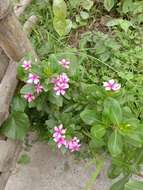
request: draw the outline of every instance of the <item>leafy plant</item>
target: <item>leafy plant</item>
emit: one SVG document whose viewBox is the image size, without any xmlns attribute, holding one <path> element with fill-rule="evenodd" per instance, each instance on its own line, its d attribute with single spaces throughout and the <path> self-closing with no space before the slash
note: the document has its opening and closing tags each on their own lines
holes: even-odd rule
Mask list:
<svg viewBox="0 0 143 190">
<path fill-rule="evenodd" d="M 67 7 L 65 2 L 63 1 L 65 0 L 54 0 L 53 3 L 53 14 L 54 12 L 53 24 L 55 29 L 60 36 L 63 36 L 69 33 L 71 29 L 72 25 L 72 21 L 68 19 L 66 19 L 67 15 Z"/>
<path fill-rule="evenodd" d="M 109 11 L 113 8 L 113 7 L 115 3 L 115 0 L 104 0 L 104 6 L 108 12 Z"/>
<path fill-rule="evenodd" d="M 143 182 L 142 182 L 136 180 L 132 180 L 128 182 L 125 186 L 125 190 L 141 190 L 143 186 Z"/>
<path fill-rule="evenodd" d="M 2 132 L 8 137 L 14 139 L 23 140 L 28 131 L 30 125 L 28 117 L 25 113 L 21 112 L 20 112 L 14 111 L 16 112 L 12 112 L 8 119 L 4 124 Z"/>
<path fill-rule="evenodd" d="M 77 57 L 75 52 L 69 55 L 65 52 L 63 57 L 63 53 L 50 55 L 48 60 L 37 63 L 33 59 L 28 66 L 26 61 L 19 65 L 18 72 L 19 79 L 26 83 L 20 91 L 21 99 L 17 97 L 12 101 L 15 102 L 13 109 L 18 111 L 20 104 L 21 109 L 29 113 L 31 124 L 34 125 L 35 121 L 30 115 L 33 113 L 33 109 L 41 113 L 36 117 L 40 122 L 40 124 L 43 128 L 47 136 L 46 140 L 53 141 L 53 133 L 58 146 L 63 148 L 61 149 L 65 151 L 68 148 L 75 151 L 79 151 L 80 146 L 78 138 L 89 146 L 88 150 L 84 149 L 84 153 L 89 152 L 93 156 L 97 153 L 102 155 L 103 150 L 112 157 L 112 169 L 109 176 L 112 177 L 117 176 L 123 173 L 125 177 L 118 188 L 122 189 L 132 173 L 138 173 L 140 169 L 141 157 L 136 162 L 137 156 L 136 152 L 142 155 L 143 137 L 143 133 L 142 122 L 137 118 L 134 115 L 126 101 L 126 97 L 129 93 L 124 86 L 120 91 L 120 85 L 113 80 L 109 80 L 108 82 L 104 82 L 104 87 L 100 84 L 100 85 L 93 81 L 89 77 L 91 71 L 82 64 L 76 64 L 76 69 L 73 73 L 74 62 Z M 26 132 L 27 119 L 25 113 L 14 112 L 5 124 L 3 130 L 8 137 L 19 139 L 23 139 Z M 55 138 L 57 138 L 55 130 L 64 130 L 61 133 L 66 135 L 66 140 L 61 136 L 64 140 L 60 142 Z M 61 77 L 65 77 L 67 87 L 62 87 L 62 92 L 59 88 L 59 81 L 63 82 Z M 71 149 L 71 142 L 76 144 L 76 149 Z M 110 189 L 114 189 L 118 185 L 113 185 Z M 19 114 L 18 121 L 15 117 Z M 24 103 L 24 97 L 28 104 Z M 59 125 L 59 129 L 54 127 Z M 64 144 L 68 141 L 69 145 Z M 82 59 L 82 55 L 81 58 L 79 56 L 78 59 Z"/>
<path fill-rule="evenodd" d="M 11 113 L 8 119 L 3 125 L 2 132 L 10 138 L 23 140 L 28 130 L 33 130 L 37 132 L 41 140 L 47 141 L 53 146 L 57 145 L 64 153 L 69 150 L 77 153 L 77 156 L 86 157 L 98 158 L 110 156 L 111 160 L 111 165 L 108 171 L 108 176 L 112 179 L 118 177 L 121 179 L 111 186 L 111 190 L 123 190 L 141 189 L 142 183 L 131 179 L 133 174 L 139 175 L 143 161 L 143 104 L 142 100 L 143 94 L 142 89 L 143 81 L 142 72 L 143 52 L 142 45 L 143 41 L 142 22 L 142 1 L 123 0 L 119 2 L 112 0 L 106 0 L 94 3 L 92 0 L 81 0 L 77 1 L 73 0 L 56 0 L 52 1 L 44 0 L 35 0 L 25 15 L 20 19 L 24 22 L 31 11 L 36 13 L 40 19 L 31 36 L 31 39 L 37 51 L 41 61 L 34 60 L 29 54 L 25 58 L 25 62 L 20 63 L 18 67 L 18 78 L 22 82 L 18 91 L 12 102 L 11 109 Z M 96 160 L 97 168 L 87 186 L 89 188 L 99 173 L 103 164 L 103 159 Z M 24 155 L 20 162 L 27 162 L 27 156 Z M 74 42 L 74 41 L 76 41 L 76 48 Z"/>
</svg>

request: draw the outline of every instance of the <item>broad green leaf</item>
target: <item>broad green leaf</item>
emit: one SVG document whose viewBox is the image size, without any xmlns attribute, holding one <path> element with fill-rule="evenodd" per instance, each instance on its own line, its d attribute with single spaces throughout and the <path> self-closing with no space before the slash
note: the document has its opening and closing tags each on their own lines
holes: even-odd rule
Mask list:
<svg viewBox="0 0 143 190">
<path fill-rule="evenodd" d="M 81 2 L 81 6 L 85 9 L 89 11 L 92 7 L 94 3 L 93 2 L 92 0 L 84 0 Z"/>
<path fill-rule="evenodd" d="M 95 125 L 91 128 L 91 132 L 92 136 L 98 139 L 102 138 L 105 134 L 106 132 L 105 127 L 102 125 L 101 125 L 97 124 L 99 125 Z"/>
<path fill-rule="evenodd" d="M 54 15 L 57 19 L 61 20 L 59 19 L 65 19 L 67 15 L 67 8 L 66 4 L 64 0 L 53 0 L 53 9 Z"/>
<path fill-rule="evenodd" d="M 50 129 L 54 127 L 55 125 L 56 127 L 56 121 L 52 119 L 48 119 L 50 120 L 46 120 L 45 125 L 46 123 L 47 128 Z"/>
<path fill-rule="evenodd" d="M 22 64 L 19 64 L 17 70 L 18 79 L 20 79 L 20 80 L 25 82 L 27 79 L 27 73 L 26 73 L 21 65 Z"/>
<path fill-rule="evenodd" d="M 74 1 L 76 0 L 69 0 L 70 6 L 72 9 L 75 9 L 79 7 L 81 3 L 82 0 Z"/>
<path fill-rule="evenodd" d="M 35 92 L 35 88 L 34 85 L 28 84 L 27 84 L 23 86 L 20 91 L 21 94 L 34 93 Z"/>
<path fill-rule="evenodd" d="M 35 101 L 31 101 L 33 102 L 29 103 L 29 107 L 30 106 L 34 107 L 32 106 L 37 107 L 35 108 L 39 111 L 44 111 L 42 112 L 46 111 L 47 107 L 47 101 L 46 103 L 47 98 L 45 94 L 41 94 L 41 95 L 37 97 Z"/>
<path fill-rule="evenodd" d="M 66 35 L 71 31 L 72 27 L 72 20 L 68 19 L 66 19 L 66 23 L 65 34 Z"/>
<path fill-rule="evenodd" d="M 132 180 L 128 182 L 125 186 L 125 190 L 143 190 L 143 182 L 142 181 Z"/>
<path fill-rule="evenodd" d="M 133 1 L 131 0 L 125 0 L 123 1 L 122 10 L 124 14 L 125 12 L 125 14 L 129 12 L 131 8 L 132 4 L 133 6 Z"/>
<path fill-rule="evenodd" d="M 26 134 L 28 130 L 30 125 L 28 117 L 25 113 L 19 112 L 13 112 L 9 117 L 7 121 L 3 124 L 2 132 L 8 137 L 12 139 L 24 140 L 22 139 L 24 139 Z"/>
<path fill-rule="evenodd" d="M 134 132 L 125 136 L 125 141 L 126 139 L 127 143 L 132 145 L 136 147 L 141 147 L 143 143 L 142 139 L 141 139 L 140 135 Z"/>
<path fill-rule="evenodd" d="M 97 115 L 95 110 L 86 109 L 82 112 L 81 112 L 80 116 L 81 118 L 86 124 L 91 125 L 95 123 L 95 122 L 99 122 L 98 118 L 97 120 Z"/>
<path fill-rule="evenodd" d="M 113 165 L 112 164 L 108 170 L 108 177 L 112 179 L 116 178 L 117 177 L 121 174 L 122 170 L 122 168 L 118 166 Z"/>
<path fill-rule="evenodd" d="M 81 11 L 80 14 L 81 18 L 84 20 L 88 19 L 89 17 L 89 13 L 88 13 L 85 11 Z"/>
<path fill-rule="evenodd" d="M 54 27 L 56 31 L 60 36 L 64 36 L 66 32 L 66 21 L 63 17 L 63 19 L 60 19 L 56 17 L 54 17 L 53 22 Z"/>
<path fill-rule="evenodd" d="M 109 21 L 108 21 L 106 25 L 111 27 L 114 26 L 120 26 L 122 30 L 123 29 L 126 33 L 127 32 L 130 26 L 133 26 L 131 22 L 127 20 L 123 19 L 113 19 Z"/>
<path fill-rule="evenodd" d="M 100 148 L 104 146 L 105 145 L 105 141 L 104 143 L 103 139 L 97 139 L 95 138 L 93 139 L 89 142 L 89 146 L 92 150 L 95 149 L 97 150 L 97 148 Z"/>
<path fill-rule="evenodd" d="M 12 101 L 12 110 L 17 111 L 24 112 L 25 109 L 27 104 L 25 100 L 22 98 L 18 96 L 15 96 Z"/>
<path fill-rule="evenodd" d="M 22 154 L 18 161 L 18 164 L 26 165 L 26 164 L 30 163 L 30 157 L 26 154 Z"/>
<path fill-rule="evenodd" d="M 124 20 L 120 23 L 120 26 L 126 33 L 131 25 L 132 27 L 132 23 L 130 21 Z"/>
<path fill-rule="evenodd" d="M 139 127 L 139 120 L 135 118 L 134 119 L 132 115 L 131 117 L 128 113 L 128 116 L 130 116 L 129 120 L 124 113 L 124 117 L 126 117 L 123 122 L 119 127 L 120 131 L 123 135 L 127 135 L 137 133 L 138 129 L 139 131 L 138 125 Z"/>
<path fill-rule="evenodd" d="M 115 0 L 104 0 L 104 5 L 105 9 L 109 12 L 113 7 L 115 3 Z"/>
<path fill-rule="evenodd" d="M 113 157 L 115 157 L 122 153 L 123 145 L 122 138 L 120 134 L 119 135 L 118 131 L 114 131 L 111 135 L 108 140 L 108 147 L 109 151 Z"/>
<path fill-rule="evenodd" d="M 54 27 L 57 33 L 61 36 L 67 35 L 70 31 L 72 27 L 72 23 L 70 19 L 60 19 L 56 17 L 54 17 L 53 22 Z"/>
<path fill-rule="evenodd" d="M 63 97 L 62 96 L 58 96 L 55 94 L 51 93 L 48 98 L 49 101 L 54 104 L 58 106 L 58 107 L 62 107 L 63 103 Z"/>
<path fill-rule="evenodd" d="M 129 178 L 130 177 L 126 176 L 122 178 L 111 186 L 110 190 L 124 190 L 124 187 L 127 182 L 128 182 Z"/>
<path fill-rule="evenodd" d="M 106 25 L 107 26 L 111 26 L 109 27 L 120 25 L 120 23 L 124 20 L 122 19 L 113 19 L 109 21 L 108 21 Z"/>
<path fill-rule="evenodd" d="M 139 24 L 143 23 L 143 14 L 140 14 L 136 16 L 136 19 Z"/>
<path fill-rule="evenodd" d="M 119 125 L 122 121 L 122 111 L 120 105 L 118 101 L 112 98 L 107 98 L 104 102 L 104 107 L 103 116 L 105 116 L 114 124 L 119 126 Z"/>
</svg>

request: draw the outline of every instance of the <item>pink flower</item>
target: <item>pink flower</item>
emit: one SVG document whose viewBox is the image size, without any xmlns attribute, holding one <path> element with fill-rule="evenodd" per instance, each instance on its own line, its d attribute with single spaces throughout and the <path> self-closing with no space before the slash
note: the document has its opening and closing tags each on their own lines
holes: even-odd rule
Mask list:
<svg viewBox="0 0 143 190">
<path fill-rule="evenodd" d="M 70 61 L 66 60 L 67 59 L 62 59 L 62 60 L 58 62 L 58 63 L 64 67 L 64 68 L 69 69 Z"/>
<path fill-rule="evenodd" d="M 70 86 L 67 84 L 61 84 L 60 86 L 56 86 L 55 85 L 54 90 L 57 96 L 62 95 L 64 95 L 66 91 L 66 89 Z"/>
<path fill-rule="evenodd" d="M 70 88 L 69 87 L 69 83 L 68 85 L 69 79 L 65 73 L 62 73 L 62 74 L 58 76 L 52 80 L 52 83 L 54 83 L 54 90 L 57 96 L 58 95 L 59 96 L 60 95 L 64 95 L 66 91 L 66 89 Z"/>
<path fill-rule="evenodd" d="M 57 144 L 58 148 L 61 148 L 61 146 L 66 144 L 66 141 L 64 137 L 62 136 L 58 138 L 54 138 L 54 140 Z"/>
<path fill-rule="evenodd" d="M 32 93 L 28 93 L 24 95 L 24 97 L 29 103 L 33 101 L 34 99 L 35 101 L 35 97 Z"/>
<path fill-rule="evenodd" d="M 35 87 L 36 93 L 39 94 L 43 91 L 43 87 L 39 82 Z"/>
<path fill-rule="evenodd" d="M 121 84 L 116 83 L 113 79 L 109 80 L 108 82 L 104 82 L 103 85 L 105 88 L 105 90 L 110 91 L 117 91 L 121 88 Z"/>
<path fill-rule="evenodd" d="M 71 141 L 68 142 L 68 147 L 71 152 L 77 151 L 81 150 L 80 149 L 81 144 L 78 143 L 80 142 L 78 138 L 77 140 L 77 137 L 74 137 Z"/>
<path fill-rule="evenodd" d="M 32 65 L 31 66 L 32 62 L 29 60 L 24 60 L 22 66 L 24 69 L 26 71 L 30 69 Z"/>
<path fill-rule="evenodd" d="M 61 123 L 58 127 L 54 127 L 54 132 L 53 136 L 54 138 L 58 138 L 65 134 L 66 133 L 66 129 L 63 129 L 63 125 Z"/>
<path fill-rule="evenodd" d="M 71 151 L 71 152 L 78 151 L 80 150 L 80 146 L 81 146 L 79 143 L 79 139 L 76 138 L 78 137 L 75 137 L 71 140 L 69 141 L 65 139 L 66 129 L 64 129 L 62 124 L 61 123 L 58 127 L 54 127 L 54 132 L 53 136 L 54 140 L 57 144 L 58 148 L 61 148 L 62 145 L 65 145 L 63 146 Z"/>
<path fill-rule="evenodd" d="M 63 125 L 61 123 L 58 127 L 54 127 L 54 135 L 53 133 L 54 140 L 57 144 L 58 148 L 61 148 L 62 145 L 66 145 L 65 135 L 66 131 L 66 129 L 63 129 Z"/>
<path fill-rule="evenodd" d="M 41 78 L 37 75 L 30 73 L 29 74 L 28 78 L 27 83 L 32 84 L 32 83 L 37 84 L 39 83 L 39 78 Z"/>
</svg>

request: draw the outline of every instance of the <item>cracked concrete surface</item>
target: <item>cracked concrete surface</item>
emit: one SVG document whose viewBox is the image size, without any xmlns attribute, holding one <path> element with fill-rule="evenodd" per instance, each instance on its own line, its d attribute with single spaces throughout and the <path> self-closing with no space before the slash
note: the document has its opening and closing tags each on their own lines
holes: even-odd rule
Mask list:
<svg viewBox="0 0 143 190">
<path fill-rule="evenodd" d="M 78 161 L 71 155 L 63 155 L 58 151 L 54 152 L 50 149 L 48 145 L 41 143 L 35 143 L 32 147 L 29 152 L 25 152 L 30 156 L 31 161 L 28 165 L 21 165 L 17 164 L 9 179 L 5 188 L 5 190 L 62 190 L 109 190 L 111 182 L 106 175 L 107 164 L 106 163 L 104 169 L 93 185 L 91 189 L 85 189 L 85 186 L 90 179 L 91 179 L 91 175 L 95 172 L 95 166 L 87 167 L 87 161 Z M 25 153 L 24 150 L 21 154 Z"/>
</svg>

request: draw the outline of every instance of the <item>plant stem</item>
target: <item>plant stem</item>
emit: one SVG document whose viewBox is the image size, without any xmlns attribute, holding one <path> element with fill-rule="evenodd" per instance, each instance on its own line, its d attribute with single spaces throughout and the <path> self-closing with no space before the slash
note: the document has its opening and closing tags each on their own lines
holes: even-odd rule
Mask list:
<svg viewBox="0 0 143 190">
<path fill-rule="evenodd" d="M 90 179 L 87 183 L 85 187 L 85 190 L 91 190 L 91 188 L 93 184 L 96 180 L 101 171 L 102 168 L 104 163 L 104 160 L 100 158 L 100 159 L 97 160 L 96 169 L 96 170 L 92 175 Z"/>
</svg>

